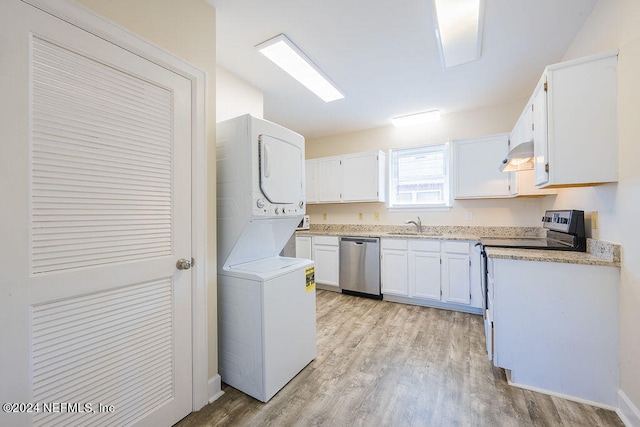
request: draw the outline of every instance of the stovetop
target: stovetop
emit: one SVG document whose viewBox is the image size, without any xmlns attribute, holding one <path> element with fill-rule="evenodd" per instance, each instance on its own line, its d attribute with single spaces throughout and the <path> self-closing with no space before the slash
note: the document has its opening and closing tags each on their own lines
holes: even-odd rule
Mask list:
<svg viewBox="0 0 640 427">
<path fill-rule="evenodd" d="M 529 249 L 540 249 L 563 250 L 576 250 L 576 248 L 569 243 L 562 241 L 546 238 L 503 238 L 499 239 L 491 238 L 481 239 L 482 246 L 491 247 L 516 248 Z"/>
<path fill-rule="evenodd" d="M 531 238 L 491 238 L 481 239 L 480 243 L 486 247 L 560 250 L 586 252 L 586 242 L 584 220 L 584 211 L 572 210 L 547 210 L 542 220 L 543 226 L 547 231 L 547 237 Z"/>
</svg>

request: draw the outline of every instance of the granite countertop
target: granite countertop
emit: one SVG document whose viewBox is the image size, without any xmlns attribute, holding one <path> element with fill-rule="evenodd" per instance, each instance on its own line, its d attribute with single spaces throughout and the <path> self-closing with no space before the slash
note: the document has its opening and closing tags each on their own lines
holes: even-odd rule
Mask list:
<svg viewBox="0 0 640 427">
<path fill-rule="evenodd" d="M 310 235 L 366 237 L 414 239 L 449 240 L 478 241 L 483 238 L 538 237 L 546 237 L 546 230 L 541 227 L 519 227 L 423 226 L 419 235 L 414 226 L 333 224 L 323 225 L 312 224 L 309 230 L 296 231 L 296 235 Z M 620 267 L 620 257 L 621 249 L 619 245 L 593 239 L 587 239 L 587 252 L 560 251 L 532 249 L 502 248 L 486 248 L 487 255 L 491 258 L 544 262 L 552 262 Z"/>
<path fill-rule="evenodd" d="M 445 240 L 457 240 L 478 241 L 483 237 L 539 237 L 547 235 L 543 227 L 481 227 L 459 226 L 422 226 L 421 232 L 417 233 L 416 228 L 412 226 L 378 225 L 363 225 L 341 224 L 318 225 L 312 224 L 309 230 L 296 231 L 298 235 L 315 235 L 338 236 L 366 237 Z"/>
<path fill-rule="evenodd" d="M 497 248 L 489 247 L 485 249 L 488 257 L 499 259 L 507 259 L 527 261 L 564 263 L 605 266 L 620 267 L 620 261 L 610 260 L 602 257 L 598 255 L 586 252 L 559 251 L 555 250 L 522 249 L 510 248 Z"/>
</svg>

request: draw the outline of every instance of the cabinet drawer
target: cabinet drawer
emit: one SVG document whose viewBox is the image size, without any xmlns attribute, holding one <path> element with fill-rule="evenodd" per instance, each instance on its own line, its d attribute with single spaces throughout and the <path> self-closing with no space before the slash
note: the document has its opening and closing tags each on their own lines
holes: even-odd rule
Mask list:
<svg viewBox="0 0 640 427">
<path fill-rule="evenodd" d="M 445 252 L 450 253 L 470 254 L 469 253 L 469 251 L 470 247 L 468 242 L 460 242 L 448 241 L 443 243 Z"/>
<path fill-rule="evenodd" d="M 384 249 L 394 249 L 407 250 L 408 248 L 408 243 L 406 239 L 381 239 L 381 248 Z"/>
<path fill-rule="evenodd" d="M 338 246 L 339 244 L 339 238 L 336 236 L 313 236 L 313 244 L 316 245 L 327 245 Z"/>
<path fill-rule="evenodd" d="M 440 252 L 440 241 L 436 240 L 420 240 L 416 239 L 409 242 L 409 246 L 412 251 L 438 252 Z"/>
</svg>

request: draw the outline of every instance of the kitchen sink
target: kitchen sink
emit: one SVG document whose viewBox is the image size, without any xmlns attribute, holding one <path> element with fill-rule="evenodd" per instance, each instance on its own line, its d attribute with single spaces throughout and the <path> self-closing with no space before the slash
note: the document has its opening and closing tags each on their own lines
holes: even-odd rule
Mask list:
<svg viewBox="0 0 640 427">
<path fill-rule="evenodd" d="M 386 234 L 389 236 L 401 236 L 432 237 L 440 237 L 443 235 L 441 234 L 429 234 L 413 232 L 390 232 Z"/>
</svg>

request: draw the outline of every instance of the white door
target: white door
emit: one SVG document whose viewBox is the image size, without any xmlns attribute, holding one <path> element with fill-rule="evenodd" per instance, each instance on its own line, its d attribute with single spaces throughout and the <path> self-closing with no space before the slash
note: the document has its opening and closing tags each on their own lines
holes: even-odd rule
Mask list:
<svg viewBox="0 0 640 427">
<path fill-rule="evenodd" d="M 0 211 L 0 379 L 0 401 L 40 404 L 27 414 L 0 413 L 1 425 L 130 425 L 170 425 L 191 411 L 191 313 L 190 270 L 176 270 L 177 258 L 190 258 L 191 185 L 190 180 L 191 82 L 128 51 L 17 0 L 5 0 L 0 15 L 0 94 L 0 193 L 3 205 Z"/>
</svg>

